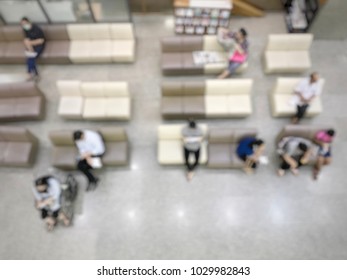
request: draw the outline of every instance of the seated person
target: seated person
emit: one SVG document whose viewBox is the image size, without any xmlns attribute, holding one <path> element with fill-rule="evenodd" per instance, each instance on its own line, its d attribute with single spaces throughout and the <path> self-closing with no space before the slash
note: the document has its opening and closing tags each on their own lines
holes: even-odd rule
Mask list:
<svg viewBox="0 0 347 280">
<path fill-rule="evenodd" d="M 319 145 L 318 158 L 313 170 L 313 179 L 316 180 L 318 179 L 318 176 L 323 166 L 331 164 L 332 158 L 332 150 L 331 152 L 332 147 L 331 147 L 335 134 L 335 132 L 332 128 L 328 130 L 319 131 L 315 136 L 315 140 L 313 141 Z"/>
<path fill-rule="evenodd" d="M 38 71 L 36 65 L 36 60 L 42 53 L 44 49 L 45 45 L 45 36 L 41 28 L 35 24 L 31 23 L 29 19 L 24 16 L 21 21 L 21 25 L 23 29 L 25 37 L 24 44 L 26 51 L 25 53 L 27 57 L 27 69 L 29 76 L 28 80 L 38 78 Z"/>
<path fill-rule="evenodd" d="M 61 194 L 61 190 L 59 181 L 53 177 L 49 176 L 45 176 L 39 178 L 35 180 L 33 191 L 35 198 L 35 204 L 37 209 L 40 209 L 42 218 L 45 222 L 49 231 L 52 231 L 54 227 L 57 223 L 57 219 L 63 221 L 64 225 L 68 226 L 70 224 L 70 220 L 66 216 L 61 210 L 60 200 Z"/>
<path fill-rule="evenodd" d="M 226 78 L 235 73 L 236 70 L 247 60 L 249 45 L 247 38 L 247 31 L 243 28 L 236 32 L 229 32 L 227 29 L 221 28 L 218 31 L 218 36 L 220 44 L 226 49 L 231 48 L 228 50 L 229 56 L 229 60 L 228 58 L 229 64 L 228 69 L 224 70 L 218 77 L 220 79 Z M 235 42 L 232 46 L 229 42 L 231 38 Z"/>
<path fill-rule="evenodd" d="M 278 143 L 278 152 L 282 160 L 278 172 L 278 176 L 283 176 L 286 171 L 290 169 L 293 174 L 296 175 L 299 173 L 298 169 L 303 165 L 307 164 L 312 151 L 312 144 L 309 140 L 299 137 L 285 137 Z"/>
<path fill-rule="evenodd" d="M 187 126 L 185 126 L 182 130 L 183 142 L 185 162 L 187 169 L 187 178 L 190 182 L 194 175 L 194 170 L 198 165 L 199 164 L 200 152 L 201 144 L 204 138 L 204 135 L 202 129 L 197 126 L 195 122 L 196 121 L 190 120 Z M 195 159 L 193 164 L 192 165 L 189 161 L 189 157 L 192 153 L 193 154 Z"/>
<path fill-rule="evenodd" d="M 256 168 L 259 161 L 260 156 L 263 154 L 265 147 L 263 140 L 252 137 L 247 137 L 242 139 L 239 143 L 237 148 L 236 153 L 240 159 L 241 159 L 245 162 L 244 171 L 249 174 L 252 173 L 255 168 Z"/>
<path fill-rule="evenodd" d="M 105 152 L 105 146 L 104 142 L 100 133 L 94 131 L 88 130 L 83 131 L 79 130 L 74 132 L 73 137 L 75 143 L 79 151 L 79 155 L 80 155 L 77 166 L 80 171 L 86 176 L 88 180 L 88 184 L 87 189 L 88 190 L 92 187 L 97 187 L 99 179 L 92 174 L 90 170 L 95 167 L 94 161 L 95 163 L 94 158 L 98 158 L 101 159 Z"/>
<path fill-rule="evenodd" d="M 310 78 L 303 78 L 299 83 L 294 90 L 295 95 L 292 102 L 296 107 L 297 111 L 295 115 L 292 119 L 292 123 L 295 124 L 299 123 L 304 116 L 306 112 L 310 105 L 313 101 L 321 92 L 321 87 L 319 83 L 319 75 L 316 71 L 310 75 Z"/>
</svg>

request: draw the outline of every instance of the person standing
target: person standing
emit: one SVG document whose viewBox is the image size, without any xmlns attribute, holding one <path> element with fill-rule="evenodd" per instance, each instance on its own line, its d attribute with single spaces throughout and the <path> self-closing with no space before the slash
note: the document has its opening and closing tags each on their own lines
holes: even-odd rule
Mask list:
<svg viewBox="0 0 347 280">
<path fill-rule="evenodd" d="M 286 170 L 290 170 L 296 176 L 299 172 L 299 168 L 304 165 L 308 163 L 312 150 L 312 142 L 306 139 L 299 137 L 285 137 L 278 143 L 278 153 L 282 160 L 278 170 L 278 174 L 280 177 L 285 175 Z"/>
<path fill-rule="evenodd" d="M 182 130 L 183 142 L 184 152 L 185 164 L 187 168 L 187 177 L 188 181 L 191 181 L 194 175 L 194 171 L 197 166 L 198 166 L 199 162 L 201 145 L 203 140 L 204 140 L 204 134 L 201 128 L 196 125 L 195 121 L 191 120 L 190 120 L 187 126 L 185 126 Z M 194 157 L 194 162 L 192 163 L 191 164 L 189 160 L 191 153 Z"/>
<path fill-rule="evenodd" d="M 30 19 L 23 17 L 21 21 L 21 25 L 24 32 L 25 37 L 24 42 L 25 50 L 25 54 L 27 58 L 27 71 L 29 75 L 28 79 L 30 80 L 37 79 L 39 76 L 36 64 L 36 59 L 41 55 L 44 50 L 45 46 L 45 37 L 44 33 L 40 27 L 35 24 L 31 23 Z"/>
<path fill-rule="evenodd" d="M 296 107 L 297 111 L 295 115 L 292 119 L 292 123 L 295 124 L 299 123 L 304 116 L 306 112 L 310 105 L 313 101 L 321 92 L 321 87 L 319 83 L 319 75 L 317 72 L 313 72 L 309 78 L 305 78 L 301 80 L 294 90 L 295 95 L 292 102 Z"/>
<path fill-rule="evenodd" d="M 33 192 L 35 199 L 35 207 L 41 211 L 41 218 L 45 221 L 48 231 L 52 231 L 56 224 L 58 219 L 64 222 L 65 227 L 66 226 L 70 225 L 70 221 L 67 217 L 61 210 L 61 206 L 60 202 L 61 194 L 60 182 L 52 176 L 44 176 L 35 180 L 34 185 Z"/>
<path fill-rule="evenodd" d="M 88 184 L 87 189 L 88 190 L 92 187 L 96 188 L 99 182 L 99 178 L 95 177 L 90 170 L 95 167 L 95 160 L 98 159 L 101 163 L 101 159 L 105 152 L 105 145 L 101 135 L 99 132 L 88 130 L 80 131 L 82 130 L 78 130 L 73 133 L 73 139 L 79 151 L 79 159 L 77 165 L 78 169 L 86 176 L 88 180 Z"/>
<path fill-rule="evenodd" d="M 238 68 L 247 60 L 248 55 L 249 43 L 247 37 L 248 36 L 247 31 L 243 28 L 236 32 L 229 32 L 227 29 L 221 28 L 218 31 L 218 39 L 220 43 L 229 53 L 229 61 L 228 68 L 221 73 L 218 77 L 218 79 L 224 79 L 235 73 Z M 233 41 L 233 43 L 229 43 Z"/>
</svg>

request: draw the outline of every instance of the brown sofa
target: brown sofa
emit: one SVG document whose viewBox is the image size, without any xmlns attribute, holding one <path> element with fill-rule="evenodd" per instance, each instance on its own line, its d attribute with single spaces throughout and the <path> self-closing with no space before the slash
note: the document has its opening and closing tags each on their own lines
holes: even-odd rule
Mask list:
<svg viewBox="0 0 347 280">
<path fill-rule="evenodd" d="M 161 64 L 163 75 L 217 75 L 227 68 L 228 64 L 228 59 L 227 54 L 218 42 L 216 35 L 205 35 L 203 36 L 182 36 L 166 37 L 161 40 L 162 59 Z M 202 65 L 198 65 L 194 63 L 193 54 L 194 51 L 216 52 L 221 59 L 221 61 L 217 63 L 210 63 Z M 238 68 L 236 72 L 240 73 L 247 68 L 247 62 L 246 62 Z"/>
<path fill-rule="evenodd" d="M 11 167 L 30 167 L 34 163 L 36 156 L 38 148 L 38 139 L 31 133 L 27 129 L 20 127 L 0 126 L 0 166 Z"/>
<path fill-rule="evenodd" d="M 116 127 L 106 127 L 96 129 L 101 133 L 106 145 L 106 152 L 102 159 L 103 165 L 106 166 L 124 166 L 129 164 L 129 144 L 127 134 L 124 128 Z M 58 130 L 49 132 L 49 137 L 53 145 L 51 164 L 55 167 L 68 170 L 75 169 L 77 167 L 76 163 L 78 155 L 78 151 L 73 142 L 73 130 Z"/>
<path fill-rule="evenodd" d="M 244 166 L 244 162 L 237 157 L 236 151 L 238 144 L 240 140 L 246 137 L 256 137 L 257 133 L 257 130 L 253 128 L 213 128 L 209 130 L 208 161 L 207 167 L 212 168 L 241 168 Z"/>
<path fill-rule="evenodd" d="M 30 120 L 34 120 L 43 119 L 44 114 L 45 97 L 39 89 L 34 82 L 23 82 L 19 83 L 8 83 L 0 84 L 0 121 L 11 121 Z"/>
<path fill-rule="evenodd" d="M 284 137 L 294 136 L 295 137 L 300 137 L 313 141 L 317 132 L 321 130 L 327 130 L 332 128 L 325 125 L 317 125 L 313 126 L 303 125 L 287 125 L 281 130 L 276 139 L 276 143 L 278 144 Z M 308 164 L 314 165 L 313 164 L 317 161 L 318 146 L 314 145 L 313 151 L 312 153 Z"/>
</svg>

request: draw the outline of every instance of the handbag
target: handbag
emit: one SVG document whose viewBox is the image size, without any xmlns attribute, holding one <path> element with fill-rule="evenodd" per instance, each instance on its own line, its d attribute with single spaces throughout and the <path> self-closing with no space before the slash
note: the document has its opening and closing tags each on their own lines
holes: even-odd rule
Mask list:
<svg viewBox="0 0 347 280">
<path fill-rule="evenodd" d="M 247 55 L 245 54 L 241 54 L 240 52 L 236 51 L 232 54 L 234 55 L 230 58 L 230 61 L 235 62 L 242 63 L 246 61 L 247 57 Z"/>
</svg>

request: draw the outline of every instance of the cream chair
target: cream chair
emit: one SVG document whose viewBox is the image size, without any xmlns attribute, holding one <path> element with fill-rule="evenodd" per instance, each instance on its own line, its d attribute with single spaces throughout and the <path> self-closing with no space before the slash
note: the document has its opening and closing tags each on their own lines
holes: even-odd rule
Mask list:
<svg viewBox="0 0 347 280">
<path fill-rule="evenodd" d="M 273 117 L 288 117 L 293 116 L 296 112 L 296 106 L 291 102 L 293 98 L 294 90 L 302 78 L 277 78 L 277 80 L 270 95 L 271 108 Z M 312 117 L 317 115 L 322 112 L 322 104 L 321 97 L 317 96 L 310 105 L 305 115 L 307 117 Z M 320 79 L 319 83 L 322 89 L 323 88 L 325 81 L 324 79 Z"/>
<path fill-rule="evenodd" d="M 130 96 L 127 82 L 91 82 L 69 81 L 58 81 L 57 86 L 61 97 L 58 112 L 61 117 L 68 119 L 109 120 L 129 120 L 131 115 L 131 105 Z"/>
<path fill-rule="evenodd" d="M 133 31 L 133 27 L 131 23 L 115 23 L 111 24 L 68 24 L 67 29 L 70 40 L 69 58 L 74 63 L 100 63 L 123 62 L 133 62 L 135 58 L 135 40 Z"/>
<path fill-rule="evenodd" d="M 268 40 L 264 55 L 264 69 L 265 73 L 298 73 L 303 72 L 307 70 L 311 67 L 311 61 L 309 52 L 313 39 L 313 34 L 271 34 L 268 36 Z"/>
<path fill-rule="evenodd" d="M 231 117 L 244 117 L 248 116 L 252 113 L 251 96 L 251 92 L 253 84 L 253 79 L 229 79 L 227 80 L 206 80 L 205 99 L 205 110 L 206 118 Z"/>
<path fill-rule="evenodd" d="M 160 125 L 158 128 L 158 162 L 163 165 L 181 165 L 185 162 L 184 158 L 184 154 L 182 132 L 182 128 L 187 124 L 175 124 L 171 125 Z M 201 164 L 207 164 L 207 141 L 203 141 L 201 148 L 199 162 Z M 207 137 L 208 128 L 206 124 L 197 124 L 203 129 L 206 139 Z"/>
</svg>

